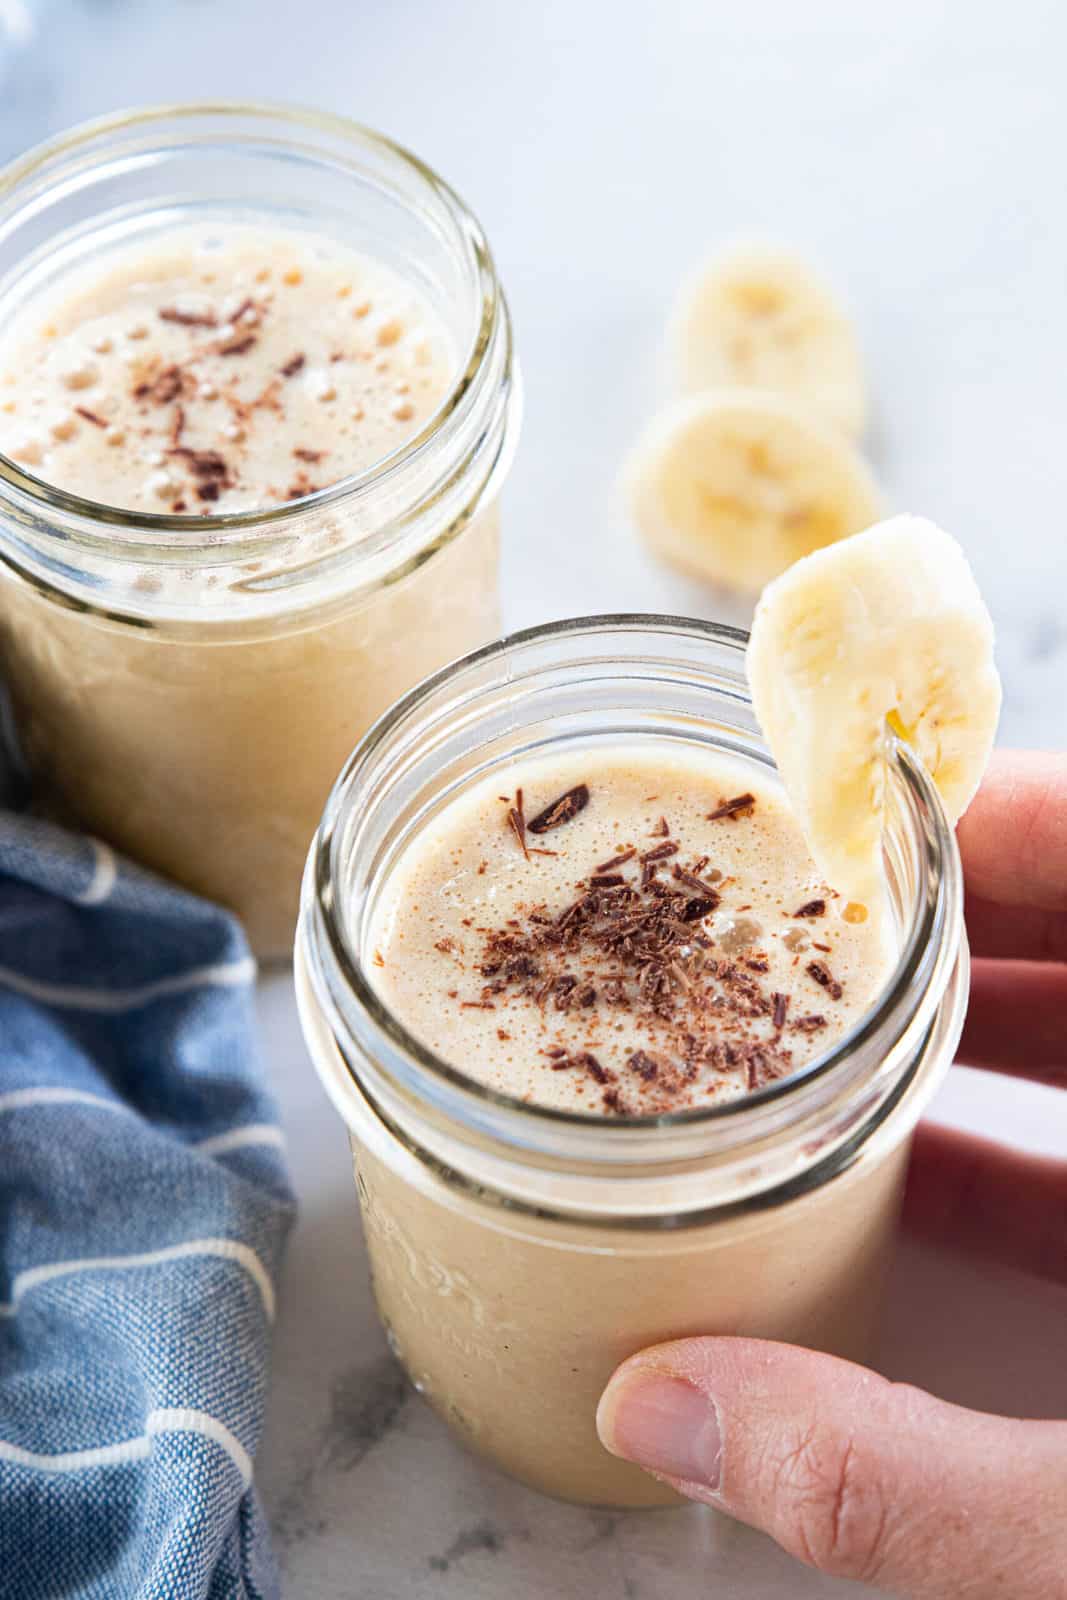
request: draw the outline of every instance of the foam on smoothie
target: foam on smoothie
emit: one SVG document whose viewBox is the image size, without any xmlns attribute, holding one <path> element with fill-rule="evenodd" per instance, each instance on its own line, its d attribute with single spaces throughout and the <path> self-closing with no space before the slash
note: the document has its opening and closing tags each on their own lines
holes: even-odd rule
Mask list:
<svg viewBox="0 0 1067 1600">
<path fill-rule="evenodd" d="M 370 931 L 370 972 L 383 997 L 414 1035 L 465 1074 L 486 1086 L 541 1105 L 607 1115 L 661 1113 L 736 1098 L 794 1072 L 837 1040 L 871 1007 L 893 969 L 897 940 L 887 914 L 848 904 L 820 879 L 780 788 L 754 766 L 717 754 L 663 756 L 622 748 L 521 763 L 454 799 L 405 848 L 380 897 Z"/>
<path fill-rule="evenodd" d="M 82 263 L 20 308 L 0 331 L 0 450 L 48 483 L 105 504 L 136 510 L 191 515 L 263 509 L 293 500 L 378 463 L 421 430 L 443 399 L 454 377 L 457 358 L 444 323 L 421 293 L 384 263 L 331 240 L 279 226 L 199 225 L 166 229 L 136 247 L 127 244 Z"/>
</svg>

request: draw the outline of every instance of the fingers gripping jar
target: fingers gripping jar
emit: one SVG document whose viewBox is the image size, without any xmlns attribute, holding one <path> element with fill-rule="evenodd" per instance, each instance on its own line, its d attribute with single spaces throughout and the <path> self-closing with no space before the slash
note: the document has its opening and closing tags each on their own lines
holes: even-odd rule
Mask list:
<svg viewBox="0 0 1067 1600">
<path fill-rule="evenodd" d="M 660 1115 L 610 1118 L 543 1107 L 479 1085 L 418 1041 L 373 984 L 374 943 L 367 937 L 394 865 L 448 803 L 491 775 L 500 791 L 526 755 L 575 751 L 595 770 L 596 752 L 626 741 L 665 757 L 701 750 L 751 764 L 754 777 L 774 776 L 747 698 L 743 635 L 707 624 L 656 617 L 610 617 L 553 625 L 508 638 L 437 674 L 405 698 L 365 737 L 334 788 L 305 875 L 296 978 L 305 1034 L 318 1071 L 349 1132 L 377 1303 L 394 1345 L 417 1386 L 468 1445 L 531 1486 L 572 1501 L 624 1507 L 670 1503 L 672 1491 L 602 1449 L 593 1425 L 597 1400 L 616 1363 L 647 1345 L 688 1334 L 740 1334 L 796 1342 L 861 1360 L 869 1355 L 894 1234 L 912 1130 L 955 1052 L 968 985 L 959 857 L 935 789 L 903 746 L 892 758 L 886 862 L 895 929 L 896 966 L 874 1005 L 838 1040 L 795 1073 L 737 1100 Z"/>
<path fill-rule="evenodd" d="M 444 398 L 414 436 L 361 472 L 269 508 L 198 517 L 116 509 L 44 483 L 27 464 L 0 455 L 0 633 L 2 666 L 25 751 L 44 802 L 152 867 L 233 908 L 245 919 L 256 953 L 276 959 L 289 954 L 303 858 L 334 774 L 353 742 L 384 708 L 427 672 L 498 631 L 496 495 L 513 452 L 520 405 L 508 313 L 482 232 L 458 198 L 429 168 L 387 140 L 342 119 L 310 112 L 226 105 L 157 109 L 94 123 L 28 155 L 0 176 L 0 333 L 28 305 L 98 254 L 141 250 L 169 229 L 268 224 L 367 250 L 417 290 L 447 330 L 456 361 Z"/>
</svg>

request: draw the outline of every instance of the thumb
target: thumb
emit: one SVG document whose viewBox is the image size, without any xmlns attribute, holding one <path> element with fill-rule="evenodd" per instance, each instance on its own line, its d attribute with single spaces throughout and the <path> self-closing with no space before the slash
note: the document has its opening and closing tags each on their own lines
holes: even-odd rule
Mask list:
<svg viewBox="0 0 1067 1600">
<path fill-rule="evenodd" d="M 932 1600 L 1013 1596 L 1013 1600 L 1067 1598 L 1067 1423 L 1017 1421 L 967 1411 L 833 1357 L 770 1342 L 731 1338 L 692 1338 L 655 1347 L 630 1359 L 615 1372 L 601 1400 L 596 1424 L 607 1449 L 665 1478 L 684 1494 L 720 1508 L 772 1535 L 789 1552 L 825 1573 L 874 1583 L 898 1594 Z"/>
</svg>

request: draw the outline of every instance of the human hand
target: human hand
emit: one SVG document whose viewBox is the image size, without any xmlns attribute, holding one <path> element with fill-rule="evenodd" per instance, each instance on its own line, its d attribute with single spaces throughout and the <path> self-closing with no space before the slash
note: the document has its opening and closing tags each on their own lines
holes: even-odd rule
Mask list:
<svg viewBox="0 0 1067 1600">
<path fill-rule="evenodd" d="M 1061 1600 L 1067 1597 L 1067 1422 L 1021 1421 L 967 1411 L 833 1357 L 770 1342 L 737 1338 L 688 1338 L 641 1352 L 618 1368 L 599 1403 L 598 1426 L 605 1447 L 666 1479 L 678 1490 L 766 1531 L 796 1557 L 829 1574 L 863 1580 L 916 1600 Z M 967 922 L 974 961 L 971 998 L 960 1054 L 969 1064 L 1067 1086 L 1067 757 L 1014 753 L 998 755 L 959 830 L 967 890 Z M 908 1226 L 940 1244 L 986 1255 L 1067 1284 L 1067 1164 L 1022 1153 L 929 1124 L 918 1129 L 904 1209 Z"/>
</svg>

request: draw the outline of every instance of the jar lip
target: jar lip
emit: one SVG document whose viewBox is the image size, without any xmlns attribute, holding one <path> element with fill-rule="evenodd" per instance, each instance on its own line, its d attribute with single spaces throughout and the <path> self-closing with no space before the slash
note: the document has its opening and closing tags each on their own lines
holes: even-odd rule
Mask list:
<svg viewBox="0 0 1067 1600">
<path fill-rule="evenodd" d="M 680 633 L 743 653 L 749 637 L 743 629 L 704 620 L 657 613 L 615 613 L 566 619 L 516 631 L 462 657 L 423 680 L 385 712 L 360 740 L 334 785 L 309 854 L 298 940 L 322 935 L 334 973 L 376 1029 L 405 1058 L 460 1100 L 544 1127 L 588 1132 L 594 1128 L 617 1141 L 658 1128 L 690 1129 L 735 1124 L 745 1115 L 785 1100 L 820 1082 L 884 1029 L 892 1015 L 904 1003 L 938 935 L 962 914 L 962 874 L 955 838 L 932 780 L 909 747 L 893 735 L 888 747 L 891 773 L 913 818 L 933 821 L 924 833 L 934 894 L 919 894 L 897 963 L 876 1002 L 843 1036 L 797 1071 L 730 1102 L 663 1113 L 607 1118 L 591 1112 L 565 1110 L 529 1102 L 480 1083 L 462 1073 L 415 1036 L 383 1000 L 367 976 L 358 953 L 352 947 L 332 879 L 333 845 L 352 789 L 362 769 L 393 730 L 448 680 L 507 657 L 510 651 L 552 640 L 626 631 L 668 636 Z M 936 950 L 936 963 L 947 979 L 957 954 L 955 947 Z M 312 944 L 310 970 L 322 999 L 318 953 Z M 348 1073 L 354 1072 L 346 1050 L 341 1049 Z"/>
<path fill-rule="evenodd" d="M 288 537 L 305 516 L 350 505 L 388 485 L 426 453 L 447 426 L 484 369 L 495 329 L 502 321 L 507 341 L 506 376 L 512 376 L 513 356 L 507 310 L 486 236 L 462 198 L 433 168 L 405 146 L 359 121 L 315 108 L 268 101 L 203 101 L 162 103 L 85 120 L 55 137 L 40 143 L 0 169 L 0 214 L 23 185 L 43 176 L 59 158 L 76 155 L 104 136 L 152 129 L 175 119 L 264 117 L 289 127 L 335 136 L 353 148 L 385 154 L 416 180 L 442 205 L 454 229 L 456 242 L 466 255 L 480 309 L 479 322 L 447 394 L 417 434 L 368 467 L 302 497 L 275 507 L 200 516 L 136 511 L 99 502 L 45 482 L 0 452 L 0 496 L 8 490 L 35 508 L 91 524 L 96 542 L 118 542 L 129 550 L 131 535 L 149 535 L 136 541 L 139 555 L 150 554 L 154 544 L 168 553 L 196 551 L 206 545 L 234 550 L 235 557 L 262 553 L 265 546 Z"/>
</svg>

